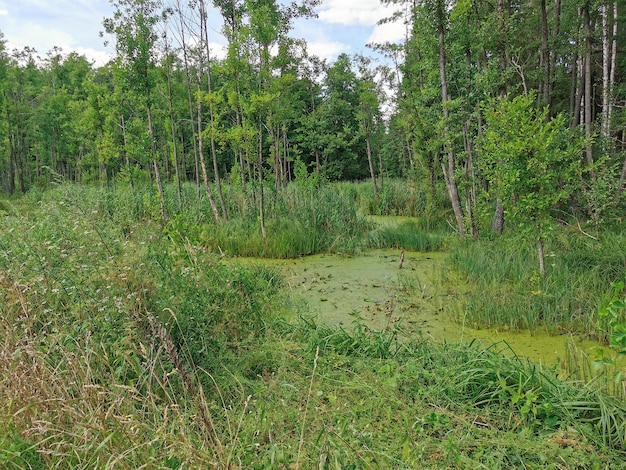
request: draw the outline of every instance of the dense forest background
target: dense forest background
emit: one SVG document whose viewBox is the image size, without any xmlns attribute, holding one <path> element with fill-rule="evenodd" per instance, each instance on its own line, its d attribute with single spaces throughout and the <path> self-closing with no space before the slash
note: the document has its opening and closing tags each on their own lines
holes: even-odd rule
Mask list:
<svg viewBox="0 0 626 470">
<path fill-rule="evenodd" d="M 262 204 L 263 186 L 283 187 L 298 174 L 314 173 L 330 181 L 371 179 L 376 195 L 387 177 L 404 177 L 424 192 L 426 207 L 433 207 L 442 194 L 448 195 L 451 222 L 461 236 L 503 230 L 505 214 L 519 215 L 540 231 L 542 221 L 559 211 L 597 224 L 618 214 L 626 181 L 624 57 L 619 54 L 626 40 L 620 16 L 626 7 L 623 1 L 499 0 L 382 0 L 398 6 L 398 27 L 406 27 L 407 37 L 402 44 L 371 44 L 380 60 L 343 54 L 331 64 L 307 53 L 307 44 L 289 36 L 293 21 L 314 15 L 316 0 L 289 4 L 273 0 L 214 0 L 213 5 L 221 12 L 228 45 L 227 57 L 218 60 L 209 48 L 207 2 L 199 1 L 114 0 L 115 15 L 104 20 L 102 38 L 115 44 L 116 56 L 106 66 L 94 67 L 84 56 L 52 49 L 42 58 L 34 49 L 9 50 L 0 35 L 0 186 L 8 194 L 45 186 L 56 179 L 104 185 L 152 183 L 160 190 L 162 217 L 166 221 L 163 184 L 192 182 L 209 198 L 216 222 L 229 218 L 221 185 L 228 183 L 258 190 Z"/>
</svg>

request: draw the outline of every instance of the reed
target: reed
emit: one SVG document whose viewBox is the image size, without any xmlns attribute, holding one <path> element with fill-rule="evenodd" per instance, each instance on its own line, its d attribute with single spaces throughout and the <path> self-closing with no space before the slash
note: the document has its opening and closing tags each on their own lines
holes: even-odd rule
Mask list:
<svg viewBox="0 0 626 470">
<path fill-rule="evenodd" d="M 604 241 L 590 243 L 579 233 L 577 242 L 573 233 L 561 241 L 558 237 L 548 248 L 548 268 L 546 278 L 541 278 L 537 273 L 535 252 L 532 243 L 516 237 L 504 237 L 495 241 L 465 243 L 457 245 L 451 250 L 450 261 L 454 267 L 472 287 L 457 309 L 457 315 L 479 325 L 488 327 L 505 325 L 513 329 L 536 329 L 542 327 L 554 332 L 573 331 L 593 337 L 598 335 L 596 310 L 608 294 L 608 286 L 617 279 L 621 279 L 626 271 L 626 259 L 624 254 L 614 248 L 625 242 L 621 235 L 607 234 Z"/>
<path fill-rule="evenodd" d="M 373 231 L 368 234 L 367 245 L 372 248 L 404 248 L 411 251 L 425 252 L 436 251 L 443 251 L 446 247 L 448 243 L 449 235 L 438 233 L 432 233 L 420 229 L 415 222 L 407 221 L 395 226 L 384 226 Z"/>
</svg>

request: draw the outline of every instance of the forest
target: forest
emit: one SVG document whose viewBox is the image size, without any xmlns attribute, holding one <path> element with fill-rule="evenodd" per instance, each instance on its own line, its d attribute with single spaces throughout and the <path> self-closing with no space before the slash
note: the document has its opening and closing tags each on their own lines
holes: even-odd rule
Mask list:
<svg viewBox="0 0 626 470">
<path fill-rule="evenodd" d="M 408 30 L 405 43 L 370 45 L 383 58 L 341 55 L 332 64 L 308 54 L 306 44 L 289 36 L 293 21 L 314 15 L 315 1 L 290 4 L 268 1 L 215 1 L 223 19 L 228 55 L 219 61 L 211 55 L 206 2 L 118 1 L 115 15 L 103 21 L 103 40 L 114 42 L 117 55 L 107 66 L 94 68 L 84 57 L 52 49 L 42 59 L 35 50 L 0 50 L 0 78 L 3 88 L 0 169 L 2 190 L 9 194 L 48 185 L 56 173 L 68 181 L 111 185 L 118 181 L 150 180 L 156 184 L 193 182 L 213 199 L 215 220 L 229 219 L 221 187 L 224 182 L 241 181 L 242 187 L 260 180 L 281 188 L 294 178 L 297 163 L 331 181 L 371 179 L 376 192 L 384 177 L 406 177 L 414 184 L 431 189 L 430 208 L 434 205 L 439 185 L 445 185 L 459 235 L 479 237 L 479 231 L 503 231 L 504 211 L 513 209 L 536 221 L 555 206 L 566 207 L 569 215 L 598 223 L 615 212 L 624 188 L 626 173 L 623 137 L 623 61 L 618 52 L 624 40 L 617 2 L 475 1 L 395 2 Z M 482 227 L 479 218 L 486 209 L 494 212 L 493 227 Z M 538 193 L 540 201 L 529 201 L 526 195 Z"/>
<path fill-rule="evenodd" d="M 396 8 L 396 14 L 382 21 L 407 31 L 401 43 L 368 44 L 370 54 L 341 54 L 332 62 L 308 53 L 306 42 L 293 36 L 294 23 L 315 17 L 320 0 L 110 0 L 115 12 L 102 22 L 101 41 L 115 47 L 115 55 L 100 67 L 75 52 L 10 49 L 0 30 L 0 464 L 4 468 L 283 468 L 287 469 L 452 468 L 622 468 L 626 449 L 626 58 L 625 1 L 612 0 L 380 0 Z M 213 51 L 209 12 L 220 12 L 226 53 Z M 369 262 L 356 280 L 335 268 L 359 260 Z M 460 341 L 433 333 L 441 320 L 447 330 L 460 330 Z M 347 313 L 330 321 L 323 316 L 343 303 Z M 520 344 L 542 352 L 527 358 L 515 349 Z"/>
</svg>

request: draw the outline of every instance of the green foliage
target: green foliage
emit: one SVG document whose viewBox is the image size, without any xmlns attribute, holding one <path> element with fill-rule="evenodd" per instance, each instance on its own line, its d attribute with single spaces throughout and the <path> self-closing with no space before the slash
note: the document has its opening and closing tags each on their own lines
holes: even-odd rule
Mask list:
<svg viewBox="0 0 626 470">
<path fill-rule="evenodd" d="M 43 457 L 36 453 L 36 445 L 30 444 L 20 436 L 12 423 L 3 423 L 4 432 L 0 433 L 0 464 L 3 468 L 10 469 L 20 469 L 27 468 L 35 470 L 39 469 L 43 470 L 48 468 Z"/>
<path fill-rule="evenodd" d="M 598 369 L 612 367 L 614 370 L 612 377 L 613 384 L 617 386 L 619 391 L 623 392 L 624 379 L 624 370 L 619 365 L 619 359 L 626 356 L 626 297 L 623 296 L 625 283 L 621 281 L 619 282 L 611 283 L 612 291 L 611 297 L 602 304 L 598 312 L 597 326 L 600 332 L 601 339 L 608 340 L 608 344 L 612 350 L 616 353 L 616 357 L 606 354 L 603 349 L 599 348 L 593 365 Z"/>
<path fill-rule="evenodd" d="M 486 124 L 484 133 L 479 142 L 481 154 L 480 168 L 490 185 L 492 196 L 502 199 L 509 214 L 522 223 L 530 222 L 533 226 L 543 223 L 558 203 L 569 198 L 581 173 L 579 156 L 585 145 L 585 141 L 578 138 L 567 129 L 565 117 L 561 115 L 552 119 L 548 119 L 548 108 L 539 109 L 535 107 L 536 96 L 531 95 L 489 101 L 485 111 Z"/>
<path fill-rule="evenodd" d="M 623 298 L 624 286 L 624 281 L 610 283 L 613 290 L 611 297 L 598 311 L 598 327 L 608 339 L 609 345 L 617 351 L 618 357 L 622 356 L 626 356 L 626 298 Z"/>
<path fill-rule="evenodd" d="M 237 264 L 233 262 L 222 262 L 220 257 L 208 252 L 203 248 L 167 239 L 154 240 L 148 246 L 144 265 L 152 274 L 151 281 L 154 291 L 146 302 L 149 309 L 170 333 L 175 345 L 181 350 L 185 350 L 194 365 L 212 373 L 219 368 L 221 358 L 231 349 L 239 349 L 239 344 L 263 334 L 266 322 L 280 307 L 271 300 L 276 298 L 281 286 L 281 276 L 276 270 L 261 264 Z M 146 279 L 138 278 L 130 281 L 134 284 L 146 284 Z"/>
</svg>

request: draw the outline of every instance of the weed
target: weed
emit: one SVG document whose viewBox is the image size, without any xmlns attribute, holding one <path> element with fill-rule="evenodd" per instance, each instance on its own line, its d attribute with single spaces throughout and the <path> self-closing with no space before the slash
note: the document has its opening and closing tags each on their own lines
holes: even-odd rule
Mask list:
<svg viewBox="0 0 626 470">
<path fill-rule="evenodd" d="M 553 372 L 480 345 L 438 343 L 421 338 L 408 341 L 397 328 L 379 332 L 367 329 L 358 319 L 351 328 L 336 329 L 307 320 L 284 321 L 281 277 L 275 269 L 260 263 L 240 263 L 219 253 L 222 237 L 205 212 L 206 204 L 191 186 L 183 187 L 181 211 L 163 232 L 150 221 L 150 194 L 137 185 L 132 193 L 120 187 L 105 191 L 62 185 L 52 191 L 29 193 L 14 212 L 3 215 L 0 243 L 0 463 L 7 468 L 431 468 L 549 468 L 556 465 L 571 468 L 618 468 L 623 462 L 625 412 L 623 403 L 600 392 L 593 382 L 559 382 Z M 297 224 L 319 235 L 314 248 L 355 249 L 368 226 L 353 208 L 338 208 L 359 195 L 346 189 L 333 203 L 331 188 L 322 189 L 319 198 L 305 188 L 270 197 L 277 216 L 267 225 L 287 233 L 292 227 L 284 222 L 298 206 L 310 211 L 297 217 Z M 527 289 L 543 289 L 555 300 L 554 286 L 540 284 L 515 262 L 501 271 L 510 290 L 518 272 Z M 233 237 L 250 228 L 245 201 L 232 212 Z M 422 284 L 406 274 L 405 288 Z"/>
</svg>

